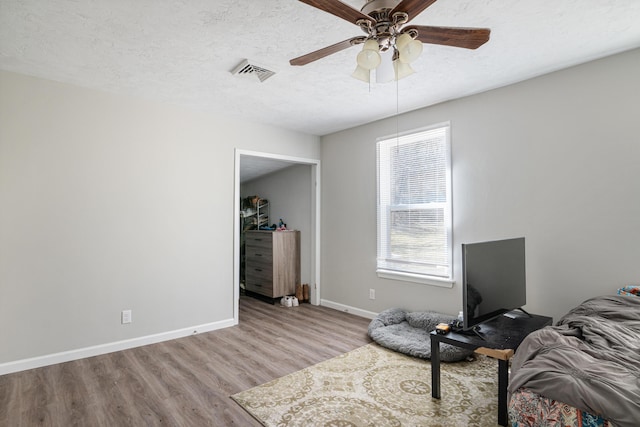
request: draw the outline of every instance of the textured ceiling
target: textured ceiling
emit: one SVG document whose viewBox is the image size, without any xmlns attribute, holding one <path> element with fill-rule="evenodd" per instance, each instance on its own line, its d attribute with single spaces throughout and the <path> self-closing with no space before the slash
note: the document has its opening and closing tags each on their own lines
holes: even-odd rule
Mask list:
<svg viewBox="0 0 640 427">
<path fill-rule="evenodd" d="M 421 57 L 412 65 L 417 73 L 396 83 L 368 85 L 351 77 L 359 47 L 354 47 L 302 67 L 291 67 L 287 60 L 363 33 L 355 25 L 295 0 L 46 0 L 0 0 L 0 69 L 117 93 L 122 93 L 224 115 L 230 115 L 318 135 L 334 132 L 395 114 L 397 107 L 401 112 L 476 93 L 640 46 L 640 0 L 439 0 L 413 20 L 413 24 L 492 28 L 491 40 L 476 51 L 427 44 Z M 262 83 L 256 78 L 233 76 L 231 72 L 245 58 L 277 73 Z M 365 2 L 350 0 L 345 2 L 359 9 Z"/>
</svg>

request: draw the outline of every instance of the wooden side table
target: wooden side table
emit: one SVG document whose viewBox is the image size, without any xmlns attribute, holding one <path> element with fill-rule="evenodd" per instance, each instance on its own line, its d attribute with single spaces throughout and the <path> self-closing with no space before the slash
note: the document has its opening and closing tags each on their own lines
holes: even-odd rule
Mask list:
<svg viewBox="0 0 640 427">
<path fill-rule="evenodd" d="M 536 330 L 552 324 L 552 318 L 538 315 L 530 315 L 519 312 L 511 312 L 479 325 L 481 337 L 471 332 L 451 332 L 445 335 L 440 335 L 433 331 L 430 336 L 431 344 L 432 392 L 432 398 L 441 399 L 440 378 L 440 343 L 442 342 L 464 348 L 473 350 L 478 353 L 486 355 L 498 360 L 498 423 L 503 426 L 508 425 L 507 402 L 507 391 L 509 371 L 509 360 L 527 335 Z"/>
</svg>

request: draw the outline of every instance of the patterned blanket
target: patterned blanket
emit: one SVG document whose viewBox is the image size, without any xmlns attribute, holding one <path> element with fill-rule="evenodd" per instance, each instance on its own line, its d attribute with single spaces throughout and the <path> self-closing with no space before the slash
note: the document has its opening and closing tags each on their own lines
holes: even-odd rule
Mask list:
<svg viewBox="0 0 640 427">
<path fill-rule="evenodd" d="M 512 427 L 526 427 L 551 426 L 574 427 L 609 427 L 612 425 L 608 421 L 603 418 L 575 408 L 565 403 L 545 398 L 532 392 L 525 388 L 520 388 L 512 397 L 509 403 L 509 419 Z"/>
</svg>

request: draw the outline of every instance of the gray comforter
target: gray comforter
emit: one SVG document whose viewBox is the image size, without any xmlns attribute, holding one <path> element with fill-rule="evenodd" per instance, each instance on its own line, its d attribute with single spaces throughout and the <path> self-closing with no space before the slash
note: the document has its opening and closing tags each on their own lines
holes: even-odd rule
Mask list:
<svg viewBox="0 0 640 427">
<path fill-rule="evenodd" d="M 590 299 L 569 312 L 554 326 L 539 330 L 529 335 L 519 347 L 512 361 L 512 371 L 508 393 L 513 393 L 522 386 L 547 398 L 557 400 L 612 421 L 618 427 L 640 427 L 640 296 L 604 296 Z"/>
</svg>

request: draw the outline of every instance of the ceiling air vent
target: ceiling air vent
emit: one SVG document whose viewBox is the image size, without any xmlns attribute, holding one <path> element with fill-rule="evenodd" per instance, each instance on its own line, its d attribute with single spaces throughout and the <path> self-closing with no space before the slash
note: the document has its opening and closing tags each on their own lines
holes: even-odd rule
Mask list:
<svg viewBox="0 0 640 427">
<path fill-rule="evenodd" d="M 254 63 L 250 63 L 249 60 L 245 59 L 231 72 L 233 75 L 249 77 L 254 76 L 258 78 L 262 82 L 275 74 L 275 72 L 267 69 Z"/>
</svg>

